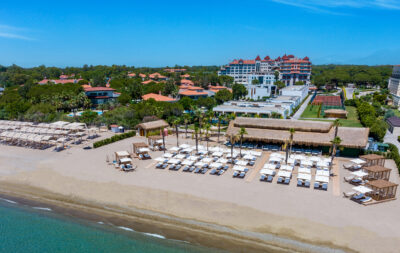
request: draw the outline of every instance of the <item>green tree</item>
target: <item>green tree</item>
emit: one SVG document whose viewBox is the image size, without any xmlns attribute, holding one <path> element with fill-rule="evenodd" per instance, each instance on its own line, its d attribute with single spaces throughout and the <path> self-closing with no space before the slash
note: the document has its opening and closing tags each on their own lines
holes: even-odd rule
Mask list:
<svg viewBox="0 0 400 253">
<path fill-rule="evenodd" d="M 291 153 L 293 141 L 293 137 L 295 132 L 295 129 L 294 128 L 290 128 L 289 131 L 290 134 L 289 141 L 290 148 L 289 149 L 287 145 L 286 150 L 286 157 L 285 162 L 287 165 L 287 162 L 289 154 L 289 150 L 290 150 L 290 154 Z"/>
<path fill-rule="evenodd" d="M 98 114 L 99 113 L 95 112 L 89 110 L 87 110 L 83 112 L 79 118 L 80 121 L 87 124 L 88 125 L 90 125 L 94 123 L 98 116 Z"/>
<path fill-rule="evenodd" d="M 130 103 L 132 99 L 130 95 L 126 93 L 122 93 L 118 98 L 118 102 L 122 105 L 125 105 Z"/>
<path fill-rule="evenodd" d="M 233 85 L 232 90 L 233 94 L 233 98 L 237 100 L 242 98 L 246 96 L 248 93 L 247 89 L 246 88 L 243 84 L 237 84 L 237 83 Z"/>
<path fill-rule="evenodd" d="M 241 154 L 242 146 L 243 136 L 246 134 L 248 134 L 245 128 L 243 127 L 242 126 L 239 130 L 238 134 L 240 137 L 240 157 L 242 157 L 242 152 Z"/>
<path fill-rule="evenodd" d="M 341 138 L 336 136 L 331 142 L 332 144 L 331 151 L 332 149 L 331 156 L 331 167 L 333 163 L 333 159 L 336 154 L 336 151 L 337 149 L 340 145 L 342 140 L 341 139 Z"/>
<path fill-rule="evenodd" d="M 253 86 L 254 85 L 260 84 L 260 81 L 257 79 L 253 79 L 252 82 Z"/>
<path fill-rule="evenodd" d="M 219 91 L 215 94 L 215 98 L 218 104 L 221 104 L 227 101 L 228 101 L 232 100 L 233 96 L 232 94 L 229 90 L 225 89 Z"/>
</svg>

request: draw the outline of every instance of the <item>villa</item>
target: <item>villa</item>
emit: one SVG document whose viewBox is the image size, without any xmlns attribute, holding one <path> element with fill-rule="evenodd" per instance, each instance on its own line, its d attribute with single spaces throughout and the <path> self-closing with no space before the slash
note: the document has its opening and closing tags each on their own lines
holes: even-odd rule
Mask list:
<svg viewBox="0 0 400 253">
<path fill-rule="evenodd" d="M 84 85 L 84 90 L 86 95 L 91 101 L 94 106 L 100 105 L 101 104 L 105 104 L 116 99 L 120 94 L 115 92 L 115 89 L 107 87 L 92 87 L 88 85 Z"/>
<path fill-rule="evenodd" d="M 184 97 L 188 97 L 192 99 L 196 100 L 202 97 L 203 98 L 205 98 L 209 96 L 209 93 L 205 91 L 204 90 L 203 88 L 194 86 L 188 86 L 182 85 L 178 88 L 180 88 L 179 93 L 180 98 Z"/>
<path fill-rule="evenodd" d="M 260 102 L 231 101 L 228 101 L 221 105 L 214 107 L 213 111 L 219 114 L 234 114 L 237 116 L 242 116 L 246 115 L 252 117 L 256 115 L 262 118 L 267 118 L 271 117 L 274 113 L 280 115 L 285 118 L 290 115 L 291 111 L 291 105 L 282 103 Z"/>
<path fill-rule="evenodd" d="M 177 101 L 173 98 L 166 96 L 161 95 L 161 94 L 150 93 L 142 96 L 142 99 L 145 100 L 154 99 L 155 101 L 162 102 L 175 102 Z"/>
</svg>

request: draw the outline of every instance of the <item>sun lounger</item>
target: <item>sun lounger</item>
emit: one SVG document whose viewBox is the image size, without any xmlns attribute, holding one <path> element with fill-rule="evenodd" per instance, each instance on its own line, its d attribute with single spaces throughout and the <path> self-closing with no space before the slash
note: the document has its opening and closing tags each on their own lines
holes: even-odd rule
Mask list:
<svg viewBox="0 0 400 253">
<path fill-rule="evenodd" d="M 143 155 L 145 159 L 151 159 L 150 155 L 149 154 L 145 154 Z"/>
<path fill-rule="evenodd" d="M 171 165 L 169 168 L 169 170 L 174 170 L 175 169 L 175 165 Z"/>
<path fill-rule="evenodd" d="M 237 172 L 236 170 L 233 174 L 233 177 L 237 177 L 239 174 L 238 170 Z"/>
<path fill-rule="evenodd" d="M 362 183 L 362 180 L 360 179 L 352 179 L 350 182 L 351 184 L 358 185 Z"/>
<path fill-rule="evenodd" d="M 139 154 L 139 159 L 142 160 L 143 159 L 143 155 L 141 154 Z"/>
<path fill-rule="evenodd" d="M 168 167 L 168 164 L 164 164 L 164 165 L 160 168 L 165 169 Z"/>
<path fill-rule="evenodd" d="M 195 173 L 200 173 L 201 169 L 202 168 L 196 168 L 194 172 Z"/>
<path fill-rule="evenodd" d="M 181 168 L 181 165 L 177 165 L 175 168 L 176 172 L 177 171 Z"/>
<path fill-rule="evenodd" d="M 251 161 L 249 162 L 248 163 L 249 166 L 254 166 L 255 164 L 255 162 L 253 161 Z"/>
<path fill-rule="evenodd" d="M 229 169 L 229 166 L 227 165 L 223 167 L 223 170 L 225 170 Z"/>
<path fill-rule="evenodd" d="M 217 172 L 217 170 L 216 169 L 212 169 L 210 173 L 211 175 L 215 175 Z"/>
<path fill-rule="evenodd" d="M 218 172 L 218 176 L 222 175 L 225 171 L 226 170 L 219 170 Z"/>
<path fill-rule="evenodd" d="M 241 172 L 238 177 L 240 178 L 244 178 L 246 174 L 245 172 Z"/>
<path fill-rule="evenodd" d="M 314 185 L 314 189 L 318 189 L 320 187 L 320 183 L 319 182 L 315 182 Z"/>
<path fill-rule="evenodd" d="M 273 178 L 270 174 L 267 178 L 267 182 L 272 182 Z"/>
<path fill-rule="evenodd" d="M 247 168 L 245 168 L 244 171 L 246 173 L 250 170 Z"/>
<path fill-rule="evenodd" d="M 205 174 L 208 170 L 207 168 L 203 168 L 201 172 L 201 174 Z"/>
<path fill-rule="evenodd" d="M 298 186 L 303 186 L 303 181 L 302 180 L 298 180 L 297 185 Z"/>
<path fill-rule="evenodd" d="M 306 180 L 304 184 L 305 187 L 309 188 L 310 186 L 310 181 Z"/>
<path fill-rule="evenodd" d="M 290 178 L 285 178 L 284 183 L 285 184 L 289 184 L 290 182 Z"/>
<path fill-rule="evenodd" d="M 191 168 L 190 166 L 189 172 L 193 172 L 195 169 L 196 168 L 192 166 Z"/>
<path fill-rule="evenodd" d="M 351 198 L 354 200 L 359 200 L 365 197 L 365 195 L 361 193 L 356 195 L 355 195 Z"/>
<path fill-rule="evenodd" d="M 266 180 L 266 176 L 265 175 L 261 175 L 260 180 L 261 181 L 265 181 Z"/>
<path fill-rule="evenodd" d="M 155 167 L 158 168 L 162 167 L 163 164 L 162 163 L 158 163 Z"/>
<path fill-rule="evenodd" d="M 364 198 L 359 200 L 361 203 L 366 203 L 372 201 L 372 198 L 368 196 Z"/>
<path fill-rule="evenodd" d="M 185 166 L 183 169 L 184 172 L 187 172 L 189 170 L 189 166 Z"/>
<path fill-rule="evenodd" d="M 282 177 L 278 177 L 277 183 L 283 183 L 283 179 L 284 180 Z"/>
<path fill-rule="evenodd" d="M 353 191 L 349 192 L 345 193 L 347 192 L 343 192 L 344 197 L 348 198 L 353 196 L 357 193 Z"/>
<path fill-rule="evenodd" d="M 327 191 L 328 187 L 328 184 L 327 183 L 323 183 L 322 185 L 322 189 L 326 191 Z"/>
</svg>

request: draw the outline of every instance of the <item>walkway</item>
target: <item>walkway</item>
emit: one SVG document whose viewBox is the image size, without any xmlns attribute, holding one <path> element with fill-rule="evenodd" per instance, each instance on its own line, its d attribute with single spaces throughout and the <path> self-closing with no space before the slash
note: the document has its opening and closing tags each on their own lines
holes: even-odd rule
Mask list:
<svg viewBox="0 0 400 253">
<path fill-rule="evenodd" d="M 340 196 L 341 192 L 340 185 L 340 178 L 341 178 L 340 174 L 340 170 L 339 166 L 341 159 L 336 157 L 334 157 L 333 162 L 333 164 L 331 172 L 334 176 L 330 178 L 332 178 L 332 194 L 335 196 Z"/>
<path fill-rule="evenodd" d="M 256 177 L 259 175 L 260 175 L 259 172 L 263 167 L 265 163 L 266 163 L 269 158 L 269 153 L 265 152 L 262 152 L 262 156 L 258 159 L 257 160 L 255 164 L 253 169 L 250 170 L 250 175 L 247 176 L 245 180 L 246 182 L 250 182 Z"/>
<path fill-rule="evenodd" d="M 354 88 L 345 88 L 346 92 L 346 99 L 352 99 L 353 97 Z"/>
<path fill-rule="evenodd" d="M 384 141 L 385 143 L 389 143 L 394 144 L 400 151 L 400 144 L 397 139 L 397 136 L 393 135 L 392 133 L 387 130 L 386 135 L 384 137 Z"/>
<path fill-rule="evenodd" d="M 298 120 L 299 119 L 306 108 L 308 104 L 311 99 L 312 95 L 310 94 L 306 100 L 304 102 L 299 109 L 292 117 L 292 119 L 294 119 Z"/>
</svg>

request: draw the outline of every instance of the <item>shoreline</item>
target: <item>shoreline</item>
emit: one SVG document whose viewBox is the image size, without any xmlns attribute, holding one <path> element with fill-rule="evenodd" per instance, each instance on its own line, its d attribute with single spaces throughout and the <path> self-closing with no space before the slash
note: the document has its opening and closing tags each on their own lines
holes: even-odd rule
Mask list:
<svg viewBox="0 0 400 253">
<path fill-rule="evenodd" d="M 2 182 L 0 188 L 0 198 L 11 200 L 32 207 L 42 207 L 49 208 L 56 213 L 69 217 L 97 223 L 102 222 L 107 225 L 111 225 L 117 228 L 124 227 L 142 233 L 155 234 L 163 236 L 167 239 L 188 242 L 192 244 L 232 252 L 241 252 L 245 251 L 256 252 L 358 252 L 347 248 L 340 247 L 324 242 L 306 241 L 300 238 L 288 237 L 282 237 L 278 235 L 270 234 L 266 237 L 271 237 L 272 240 L 265 240 L 265 233 L 245 232 L 222 226 L 193 220 L 188 220 L 146 210 L 138 210 L 126 209 L 116 206 L 102 205 L 84 200 L 80 200 L 76 198 L 71 198 L 33 187 L 29 187 L 16 184 Z"/>
</svg>

